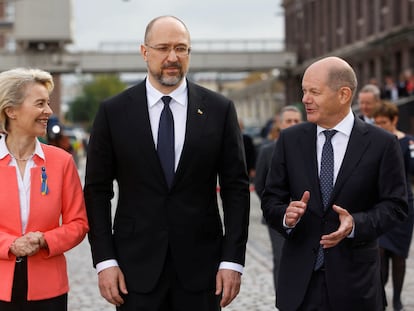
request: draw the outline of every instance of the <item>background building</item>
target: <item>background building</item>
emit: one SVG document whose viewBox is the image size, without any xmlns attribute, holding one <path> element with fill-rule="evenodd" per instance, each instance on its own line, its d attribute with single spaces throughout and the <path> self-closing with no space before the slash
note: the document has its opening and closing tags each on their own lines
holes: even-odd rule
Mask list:
<svg viewBox="0 0 414 311">
<path fill-rule="evenodd" d="M 414 66 L 414 0 L 283 0 L 283 5 L 285 12 L 285 32 L 286 50 L 297 53 L 297 65 L 292 68 L 287 86 L 287 96 L 298 102 L 301 98 L 301 76 L 308 65 L 318 58 L 330 55 L 338 56 L 347 60 L 356 71 L 360 87 L 367 83 L 377 83 L 380 87 L 384 88 L 386 79 L 393 80 L 396 85 L 412 78 L 411 70 Z M 401 123 L 405 131 L 414 132 L 412 107 L 411 100 L 400 100 Z"/>
<path fill-rule="evenodd" d="M 51 95 L 51 107 L 55 114 L 60 116 L 61 79 L 59 73 L 46 68 L 51 58 L 57 58 L 59 53 L 65 51 L 65 45 L 73 41 L 72 20 L 72 0 L 64 0 L 8 1 L 0 0 L 0 52 L 9 53 L 30 55 L 31 59 L 36 60 L 36 65 L 21 64 L 22 67 L 36 67 L 48 70 L 53 74 L 55 88 Z M 59 12 L 59 14 L 54 14 L 50 12 Z"/>
</svg>

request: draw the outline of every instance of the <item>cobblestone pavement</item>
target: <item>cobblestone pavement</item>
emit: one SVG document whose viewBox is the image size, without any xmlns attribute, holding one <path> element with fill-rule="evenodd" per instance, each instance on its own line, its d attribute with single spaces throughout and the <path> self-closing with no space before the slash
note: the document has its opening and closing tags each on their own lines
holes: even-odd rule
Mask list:
<svg viewBox="0 0 414 311">
<path fill-rule="evenodd" d="M 250 220 L 249 239 L 246 256 L 246 266 L 242 281 L 241 292 L 231 305 L 222 311 L 272 311 L 277 310 L 274 306 L 274 302 L 273 283 L 271 269 L 271 254 L 270 243 L 267 230 L 261 222 L 261 215 L 260 204 L 255 193 L 251 193 L 251 211 Z M 95 271 L 92 267 L 89 245 L 86 238 L 81 244 L 67 253 L 68 267 L 68 271 L 70 282 L 69 303 L 69 311 L 115 311 L 114 307 L 108 303 L 100 296 L 97 284 L 97 277 Z M 414 311 L 414 252 L 412 246 L 410 256 L 407 262 L 407 270 L 403 293 L 403 302 L 405 306 L 405 311 Z M 386 289 L 389 302 L 392 294 L 392 290 L 389 283 Z M 387 311 L 391 311 L 393 309 L 388 307 Z"/>
</svg>

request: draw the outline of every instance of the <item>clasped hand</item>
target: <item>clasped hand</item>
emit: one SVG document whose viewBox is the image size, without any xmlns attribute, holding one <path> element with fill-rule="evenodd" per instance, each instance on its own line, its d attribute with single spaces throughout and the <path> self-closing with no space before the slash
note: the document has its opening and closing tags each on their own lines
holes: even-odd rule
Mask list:
<svg viewBox="0 0 414 311">
<path fill-rule="evenodd" d="M 42 233 L 38 231 L 36 232 L 30 232 L 18 238 L 14 241 L 10 247 L 10 252 L 17 257 L 31 256 L 35 254 L 42 248 L 46 248 L 46 242 Z"/>
<path fill-rule="evenodd" d="M 354 225 L 353 217 L 349 213 L 346 209 L 344 209 L 337 205 L 333 205 L 332 207 L 334 211 L 338 214 L 339 218 L 340 224 L 337 230 L 329 234 L 321 236 L 320 244 L 325 248 L 330 248 L 336 246 L 339 242 L 345 238 L 352 232 Z M 290 229 L 296 226 L 300 219 L 304 214 L 307 208 L 307 204 L 309 200 L 310 196 L 310 191 L 305 191 L 302 196 L 301 200 L 297 201 L 291 201 L 285 213 L 285 223 Z"/>
</svg>

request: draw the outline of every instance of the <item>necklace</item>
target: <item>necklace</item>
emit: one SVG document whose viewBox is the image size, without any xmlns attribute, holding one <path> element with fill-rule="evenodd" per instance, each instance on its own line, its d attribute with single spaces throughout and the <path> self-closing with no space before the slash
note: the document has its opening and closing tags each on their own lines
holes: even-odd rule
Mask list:
<svg viewBox="0 0 414 311">
<path fill-rule="evenodd" d="M 25 162 L 26 161 L 27 161 L 32 158 L 32 156 L 35 154 L 33 153 L 26 158 L 19 158 L 14 155 L 14 154 L 9 151 L 11 156 L 16 160 Z"/>
</svg>

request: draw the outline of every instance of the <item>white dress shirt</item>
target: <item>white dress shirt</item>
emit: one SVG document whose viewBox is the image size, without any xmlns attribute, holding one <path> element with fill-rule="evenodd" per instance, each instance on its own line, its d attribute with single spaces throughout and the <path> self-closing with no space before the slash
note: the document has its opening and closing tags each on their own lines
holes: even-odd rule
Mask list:
<svg viewBox="0 0 414 311">
<path fill-rule="evenodd" d="M 354 122 L 354 116 L 351 109 L 347 116 L 339 123 L 333 128 L 328 130 L 335 130 L 338 132 L 331 139 L 332 144 L 334 153 L 334 185 L 343 160 L 347 147 L 352 130 Z M 319 176 L 321 161 L 322 149 L 326 139 L 325 134 L 324 136 L 323 131 L 328 129 L 317 126 L 317 150 L 318 172 Z"/>
<path fill-rule="evenodd" d="M 6 135 L 2 134 L 0 140 L 0 159 L 2 159 L 6 156 L 10 154 L 11 158 L 9 165 L 16 167 L 16 176 L 18 184 L 19 199 L 20 205 L 20 211 L 22 226 L 22 234 L 25 234 L 30 210 L 30 200 L 31 176 L 30 174 L 31 168 L 35 167 L 35 163 L 33 160 L 33 155 L 35 154 L 44 159 L 44 154 L 39 141 L 36 139 L 35 151 L 31 157 L 27 160 L 23 176 L 20 173 L 20 171 L 17 165 L 17 162 L 13 155 L 9 151 L 5 142 L 6 138 Z"/>
<path fill-rule="evenodd" d="M 177 168 L 182 151 L 185 138 L 185 134 L 187 115 L 188 100 L 187 93 L 187 83 L 184 78 L 183 81 L 177 89 L 167 95 L 171 97 L 172 99 L 169 105 L 173 115 L 174 123 L 175 154 L 175 171 Z M 161 99 L 165 94 L 161 93 L 151 85 L 148 79 L 146 80 L 147 100 L 150 122 L 155 146 L 157 147 L 157 141 L 160 115 L 164 107 L 164 104 Z"/>
</svg>

